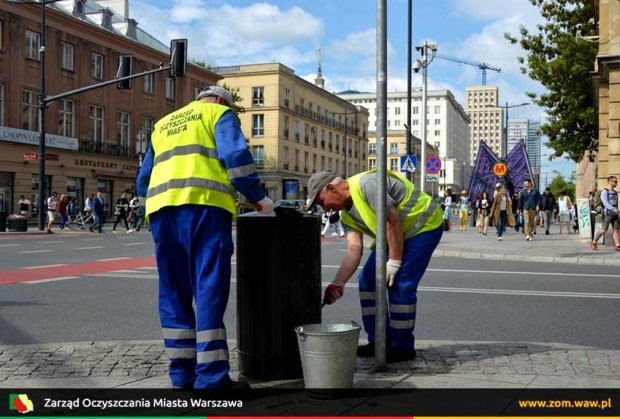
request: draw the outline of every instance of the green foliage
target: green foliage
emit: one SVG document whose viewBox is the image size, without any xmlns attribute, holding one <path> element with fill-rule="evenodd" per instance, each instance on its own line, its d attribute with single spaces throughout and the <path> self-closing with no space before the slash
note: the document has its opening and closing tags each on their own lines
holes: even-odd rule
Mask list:
<svg viewBox="0 0 620 419">
<path fill-rule="evenodd" d="M 553 194 L 557 199 L 562 191 L 565 189 L 572 202 L 575 202 L 576 187 L 575 182 L 575 172 L 573 172 L 567 183 L 563 177 L 561 173 L 557 171 L 554 171 L 555 176 L 552 180 L 548 186 Z"/>
<path fill-rule="evenodd" d="M 519 39 L 508 33 L 503 34 L 512 44 L 518 43 L 527 52 L 527 61 L 522 57 L 518 57 L 522 72 L 543 85 L 547 91 L 540 95 L 530 92 L 526 93 L 536 104 L 544 108 L 548 116 L 548 121 L 541 126 L 541 132 L 549 138 L 547 146 L 554 150 L 555 156 L 566 155 L 576 162 L 581 160 L 586 152 L 592 161 L 592 152 L 598 149 L 598 124 L 590 72 L 593 68 L 597 51 L 597 44 L 577 37 L 577 33 L 586 36 L 596 35 L 595 10 L 595 0 L 528 0 L 535 6 L 539 7 L 541 14 L 548 22 L 537 26 L 538 32 L 533 34 L 521 25 Z"/>
</svg>

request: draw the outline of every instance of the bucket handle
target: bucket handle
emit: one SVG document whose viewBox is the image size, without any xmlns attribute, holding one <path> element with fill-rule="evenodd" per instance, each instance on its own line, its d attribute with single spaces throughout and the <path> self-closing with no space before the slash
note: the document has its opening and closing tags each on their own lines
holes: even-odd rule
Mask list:
<svg viewBox="0 0 620 419">
<path fill-rule="evenodd" d="M 303 326 L 300 326 L 294 329 L 300 340 L 304 341 L 306 340 L 306 333 L 305 335 L 304 330 Z M 356 321 L 352 320 L 350 320 L 351 325 L 355 327 L 360 327 L 360 326 Z"/>
</svg>

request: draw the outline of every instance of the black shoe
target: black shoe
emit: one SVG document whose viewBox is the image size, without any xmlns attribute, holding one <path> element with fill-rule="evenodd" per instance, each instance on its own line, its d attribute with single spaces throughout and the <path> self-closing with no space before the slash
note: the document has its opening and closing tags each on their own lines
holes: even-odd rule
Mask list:
<svg viewBox="0 0 620 419">
<path fill-rule="evenodd" d="M 232 381 L 231 387 L 229 388 L 234 389 L 241 389 L 239 390 L 247 389 L 251 389 L 251 387 L 249 383 L 244 381 Z"/>
<path fill-rule="evenodd" d="M 551 235 L 550 234 L 549 230 L 546 230 L 545 234 L 547 235 Z"/>
<path fill-rule="evenodd" d="M 387 352 L 386 357 L 386 363 L 391 363 L 402 362 L 411 360 L 415 359 L 416 355 L 415 349 L 410 349 L 402 350 L 390 348 Z"/>
<path fill-rule="evenodd" d="M 375 345 L 374 341 L 369 341 L 367 344 L 363 345 L 359 345 L 357 349 L 357 356 L 360 357 L 374 357 L 375 353 Z"/>
<path fill-rule="evenodd" d="M 92 232 L 93 232 L 93 231 L 92 227 L 89 227 L 89 231 Z"/>
<path fill-rule="evenodd" d="M 51 229 L 48 229 L 47 232 L 49 234 L 53 234 L 53 230 L 52 232 Z"/>
</svg>

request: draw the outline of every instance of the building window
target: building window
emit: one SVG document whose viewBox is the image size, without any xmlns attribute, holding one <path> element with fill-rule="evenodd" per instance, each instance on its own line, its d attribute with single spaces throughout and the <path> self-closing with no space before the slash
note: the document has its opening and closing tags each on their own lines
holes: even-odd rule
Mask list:
<svg viewBox="0 0 620 419">
<path fill-rule="evenodd" d="M 90 106 L 89 125 L 89 129 L 90 137 L 96 146 L 97 153 L 101 151 L 101 146 L 103 138 L 104 130 L 104 108 L 97 106 Z"/>
<path fill-rule="evenodd" d="M 119 111 L 117 115 L 117 144 L 126 151 L 129 146 L 130 132 L 130 114 L 126 112 Z"/>
<path fill-rule="evenodd" d="M 154 74 L 149 74 L 144 76 L 143 77 L 143 92 L 149 94 L 153 94 L 154 92 Z M 144 69 L 144 71 L 148 71 L 148 69 Z"/>
<path fill-rule="evenodd" d="M 369 143 L 368 146 L 368 153 L 371 154 L 376 154 L 376 150 L 377 146 L 376 143 Z"/>
<path fill-rule="evenodd" d="M 69 43 L 61 42 L 61 56 L 60 63 L 62 69 L 73 71 L 74 69 L 74 46 Z"/>
<path fill-rule="evenodd" d="M 439 106 L 435 106 L 434 108 L 434 112 L 435 114 L 439 114 L 441 110 L 441 107 Z"/>
<path fill-rule="evenodd" d="M 253 87 L 252 104 L 252 106 L 263 106 L 264 104 L 264 87 Z"/>
<path fill-rule="evenodd" d="M 441 119 L 435 119 L 434 122 L 435 125 L 440 125 L 441 123 Z"/>
<path fill-rule="evenodd" d="M 263 165 L 264 163 L 264 146 L 260 145 L 261 146 L 251 146 L 251 152 L 253 159 L 255 165 Z"/>
<path fill-rule="evenodd" d="M 419 107 L 415 106 L 417 107 L 413 107 L 412 110 L 412 114 L 419 114 Z"/>
<path fill-rule="evenodd" d="M 391 158 L 390 161 L 390 170 L 394 172 L 398 171 L 399 168 L 398 167 L 399 159 L 395 158 Z"/>
<path fill-rule="evenodd" d="M 146 135 L 146 146 L 145 153 L 147 148 L 151 145 L 150 144 L 151 135 L 154 129 L 154 125 L 155 121 L 154 118 L 150 117 L 144 117 L 143 120 L 142 128 L 144 132 Z"/>
<path fill-rule="evenodd" d="M 287 139 L 289 138 L 289 130 L 290 120 L 288 116 L 285 116 L 284 119 L 284 138 Z"/>
<path fill-rule="evenodd" d="M 284 90 L 284 105 L 287 109 L 289 106 L 290 90 L 286 88 Z"/>
<path fill-rule="evenodd" d="M 256 114 L 252 116 L 252 136 L 255 137 L 260 136 L 264 136 L 264 114 Z"/>
<path fill-rule="evenodd" d="M 174 79 L 169 77 L 166 77 L 165 82 L 165 98 L 168 99 L 174 100 L 175 98 L 175 88 Z"/>
<path fill-rule="evenodd" d="M 25 34 L 25 40 L 26 44 L 25 46 L 26 54 L 26 58 L 35 60 L 40 61 L 40 34 L 26 29 Z"/>
<path fill-rule="evenodd" d="M 3 49 L 3 22 L 4 21 L 0 20 L 0 49 Z"/>
<path fill-rule="evenodd" d="M 400 107 L 395 107 L 395 115 L 399 115 L 401 114 L 400 110 L 401 111 Z"/>
<path fill-rule="evenodd" d="M 296 123 L 295 140 L 296 143 L 299 143 L 300 141 L 300 136 L 301 124 L 299 120 L 297 120 Z"/>
<path fill-rule="evenodd" d="M 434 133 L 435 136 L 440 136 L 441 134 L 440 135 L 441 131 L 439 130 L 435 130 Z"/>
<path fill-rule="evenodd" d="M 375 169 L 376 167 L 376 159 L 369 159 L 369 169 Z"/>
<path fill-rule="evenodd" d="M 28 91 L 23 91 L 22 110 L 22 128 L 26 130 L 34 131 L 38 131 L 39 127 L 37 114 L 38 114 L 37 98 L 38 94 L 36 92 Z"/>
<path fill-rule="evenodd" d="M 58 134 L 64 136 L 71 137 L 75 137 L 75 101 L 67 99 L 63 99 L 59 101 L 58 108 Z"/>
<path fill-rule="evenodd" d="M 289 165 L 289 147 L 285 146 L 284 145 L 283 154 L 283 167 L 284 169 L 288 169 Z"/>
<path fill-rule="evenodd" d="M 299 150 L 295 150 L 295 165 L 294 169 L 295 171 L 299 171 L 300 152 Z"/>
<path fill-rule="evenodd" d="M 307 173 L 309 173 L 308 172 L 309 166 L 308 168 L 309 162 L 309 154 L 308 152 L 304 152 L 304 172 Z"/>
<path fill-rule="evenodd" d="M 4 126 L 5 104 L 5 86 L 2 84 L 0 84 L 0 125 Z"/>
<path fill-rule="evenodd" d="M 390 143 L 390 153 L 393 154 L 397 154 L 398 152 L 398 143 Z"/>
<path fill-rule="evenodd" d="M 93 52 L 91 55 L 91 76 L 96 79 L 100 80 L 104 78 L 104 56 L 101 54 Z"/>
</svg>

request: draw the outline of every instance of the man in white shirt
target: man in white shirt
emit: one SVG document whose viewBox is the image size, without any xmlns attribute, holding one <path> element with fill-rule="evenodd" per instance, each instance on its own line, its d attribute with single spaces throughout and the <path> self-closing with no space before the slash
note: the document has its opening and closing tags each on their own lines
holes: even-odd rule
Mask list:
<svg viewBox="0 0 620 419">
<path fill-rule="evenodd" d="M 21 195 L 19 200 L 17 203 L 19 210 L 21 215 L 24 216 L 28 217 L 31 203 L 24 195 Z"/>
<path fill-rule="evenodd" d="M 53 192 L 52 196 L 48 198 L 46 202 L 48 219 L 47 232 L 49 234 L 54 233 L 51 231 L 51 227 L 55 218 L 56 208 L 58 203 L 57 198 L 58 197 L 57 192 Z"/>
</svg>

